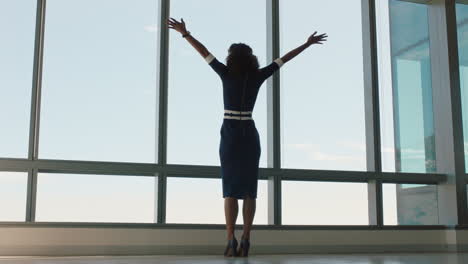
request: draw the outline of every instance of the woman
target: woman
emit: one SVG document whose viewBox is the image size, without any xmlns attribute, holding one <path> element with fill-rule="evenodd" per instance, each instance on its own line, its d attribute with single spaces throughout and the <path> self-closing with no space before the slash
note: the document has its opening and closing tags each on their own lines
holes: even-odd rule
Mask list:
<svg viewBox="0 0 468 264">
<path fill-rule="evenodd" d="M 217 60 L 208 50 L 187 31 L 184 20 L 178 21 L 170 17 L 168 21 L 168 27 L 177 31 L 197 50 L 220 77 L 223 84 L 224 118 L 220 133 L 221 137 L 219 152 L 221 164 L 221 172 L 228 244 L 224 252 L 224 256 L 248 256 L 250 244 L 250 231 L 252 226 L 256 205 L 259 160 L 261 151 L 258 133 L 252 118 L 252 113 L 260 86 L 268 78 L 285 63 L 292 59 L 308 47 L 314 44 L 320 44 L 328 38 L 326 34 L 316 35 L 317 31 L 309 37 L 306 43 L 291 51 L 282 57 L 275 60 L 269 65 L 260 69 L 257 58 L 250 47 L 242 43 L 232 44 L 229 49 L 225 65 Z M 238 199 L 243 199 L 243 211 L 244 227 L 239 250 L 237 251 L 238 243 L 233 233 L 238 212 Z"/>
</svg>

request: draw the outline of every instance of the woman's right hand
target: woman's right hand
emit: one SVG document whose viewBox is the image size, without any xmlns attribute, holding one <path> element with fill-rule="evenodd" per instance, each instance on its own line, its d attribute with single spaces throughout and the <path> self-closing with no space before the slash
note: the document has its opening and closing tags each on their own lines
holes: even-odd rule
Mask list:
<svg viewBox="0 0 468 264">
<path fill-rule="evenodd" d="M 325 33 L 320 35 L 316 35 L 317 33 L 317 31 L 316 31 L 308 38 L 307 43 L 307 44 L 311 45 L 316 44 L 324 44 L 321 42 L 327 41 L 327 39 L 328 35 Z"/>
</svg>

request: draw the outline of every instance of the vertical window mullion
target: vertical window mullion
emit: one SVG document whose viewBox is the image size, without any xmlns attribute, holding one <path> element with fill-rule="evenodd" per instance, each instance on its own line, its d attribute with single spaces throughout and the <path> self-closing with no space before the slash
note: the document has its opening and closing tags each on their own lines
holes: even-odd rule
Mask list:
<svg viewBox="0 0 468 264">
<path fill-rule="evenodd" d="M 375 4 L 374 0 L 362 0 L 363 45 L 364 63 L 364 93 L 365 107 L 366 143 L 366 157 L 367 171 L 373 171 L 378 175 L 382 173 L 381 154 L 380 129 L 380 114 L 379 103 L 378 80 L 378 72 L 376 26 Z M 379 226 L 383 226 L 383 211 L 382 182 L 379 180 L 368 181 L 368 192 L 369 224 Z"/>
<path fill-rule="evenodd" d="M 267 80 L 267 109 L 268 145 L 268 159 L 268 167 L 279 171 L 281 167 L 281 154 L 280 115 L 280 76 L 278 71 L 271 78 Z M 280 39 L 279 34 L 279 0 L 269 0 L 267 4 L 267 61 L 270 62 L 279 57 L 279 45 Z M 268 182 L 268 213 L 268 224 L 281 225 L 281 174 L 276 174 L 269 177 Z"/>
<path fill-rule="evenodd" d="M 169 34 L 168 29 L 166 26 L 166 21 L 169 16 L 170 0 L 160 0 L 160 10 L 159 14 L 160 22 L 160 34 L 159 43 L 160 47 L 159 56 L 160 61 L 159 72 L 159 97 L 158 140 L 158 164 L 164 169 L 167 163 L 167 138 L 168 94 L 168 64 Z M 166 213 L 166 193 L 167 177 L 166 173 L 163 172 L 158 174 L 156 183 L 157 185 L 157 223 L 165 223 Z"/>
<path fill-rule="evenodd" d="M 44 42 L 45 9 L 46 2 L 45 0 L 37 0 L 36 22 L 34 52 L 33 76 L 31 100 L 31 105 L 29 135 L 29 141 L 28 160 L 32 161 L 37 159 L 38 155 L 40 109 L 42 77 L 43 54 Z M 26 222 L 35 222 L 36 199 L 37 179 L 37 169 L 28 168 L 27 195 L 26 218 Z"/>
</svg>

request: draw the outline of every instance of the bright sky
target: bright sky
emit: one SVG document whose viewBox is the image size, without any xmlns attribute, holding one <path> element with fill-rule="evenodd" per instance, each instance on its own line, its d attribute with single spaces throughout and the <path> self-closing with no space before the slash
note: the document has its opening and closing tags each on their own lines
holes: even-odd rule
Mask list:
<svg viewBox="0 0 468 264">
<path fill-rule="evenodd" d="M 153 163 L 156 159 L 158 35 L 157 0 L 125 1 L 121 0 L 79 1 L 48 0 L 47 4 L 39 154 L 39 158 Z M 281 55 L 303 43 L 312 31 L 327 32 L 330 40 L 322 46 L 313 46 L 281 69 L 282 166 L 288 168 L 365 171 L 365 144 L 361 8 L 359 0 L 340 1 L 340 8 L 336 8 L 336 1 L 280 0 Z M 222 90 L 220 80 L 199 54 L 177 33 L 170 32 L 169 72 L 168 162 L 174 164 L 218 165 L 219 130 L 222 122 Z M 96 221 L 153 222 L 155 185 L 154 178 L 40 174 L 39 178 L 37 216 L 39 221 Z M 35 0 L 8 1 L 7 7 L 0 9 L 0 29 L 8 41 L 0 43 L 0 121 L 7 125 L 0 133 L 1 156 L 25 158 L 27 153 L 35 14 Z M 172 0 L 171 17 L 184 18 L 189 29 L 220 61 L 224 61 L 229 45 L 234 42 L 244 42 L 252 47 L 262 66 L 266 65 L 266 8 L 264 0 Z M 367 190 L 365 184 L 330 183 L 287 183 L 283 185 L 283 222 L 293 224 L 367 224 Z M 167 222 L 223 223 L 220 180 L 168 179 Z M 0 189 L 0 209 L 0 219 L 24 219 L 26 177 L 11 173 L 2 173 Z M 261 88 L 253 116 L 260 134 L 262 147 L 261 166 L 266 167 L 266 84 Z M 382 71 L 390 75 L 388 8 L 387 1 L 381 1 L 380 28 Z M 385 187 L 386 224 L 396 223 L 395 185 Z M 384 160 L 387 170 L 394 171 L 393 133 L 384 134 Z M 259 183 L 258 213 L 255 223 L 266 224 L 266 182 Z M 392 84 L 390 77 L 382 87 L 388 92 Z M 386 131 L 394 131 L 392 122 L 386 124 Z M 309 210 L 296 206 L 303 203 L 310 204 Z M 12 202 L 7 205 L 1 203 L 7 199 Z M 389 110 L 386 117 L 392 119 Z"/>
</svg>

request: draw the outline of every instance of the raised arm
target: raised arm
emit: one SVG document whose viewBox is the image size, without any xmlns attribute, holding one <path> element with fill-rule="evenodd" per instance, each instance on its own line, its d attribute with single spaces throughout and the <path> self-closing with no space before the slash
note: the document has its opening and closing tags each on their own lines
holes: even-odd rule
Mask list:
<svg viewBox="0 0 468 264">
<path fill-rule="evenodd" d="M 314 44 L 323 44 L 322 42 L 326 41 L 327 36 L 326 34 L 322 34 L 318 36 L 316 36 L 317 31 L 315 33 L 311 35 L 305 43 L 294 49 L 286 54 L 282 57 L 277 59 L 273 62 L 267 66 L 261 69 L 260 68 L 260 73 L 263 79 L 267 79 L 285 63 L 295 57 L 307 48 Z"/>
<path fill-rule="evenodd" d="M 308 39 L 305 43 L 294 49 L 289 52 L 282 57 L 281 58 L 284 64 L 298 55 L 307 48 L 314 44 L 323 44 L 322 42 L 326 41 L 328 36 L 325 34 L 323 34 L 316 36 L 317 32 L 314 32 Z"/>
<path fill-rule="evenodd" d="M 175 19 L 171 18 L 169 18 L 167 22 L 168 22 L 168 28 L 173 29 L 182 34 L 182 35 L 199 53 L 203 58 L 206 58 L 210 53 L 205 46 L 192 36 L 188 30 L 187 31 L 185 23 L 183 19 L 181 19 L 181 23 Z"/>
</svg>

